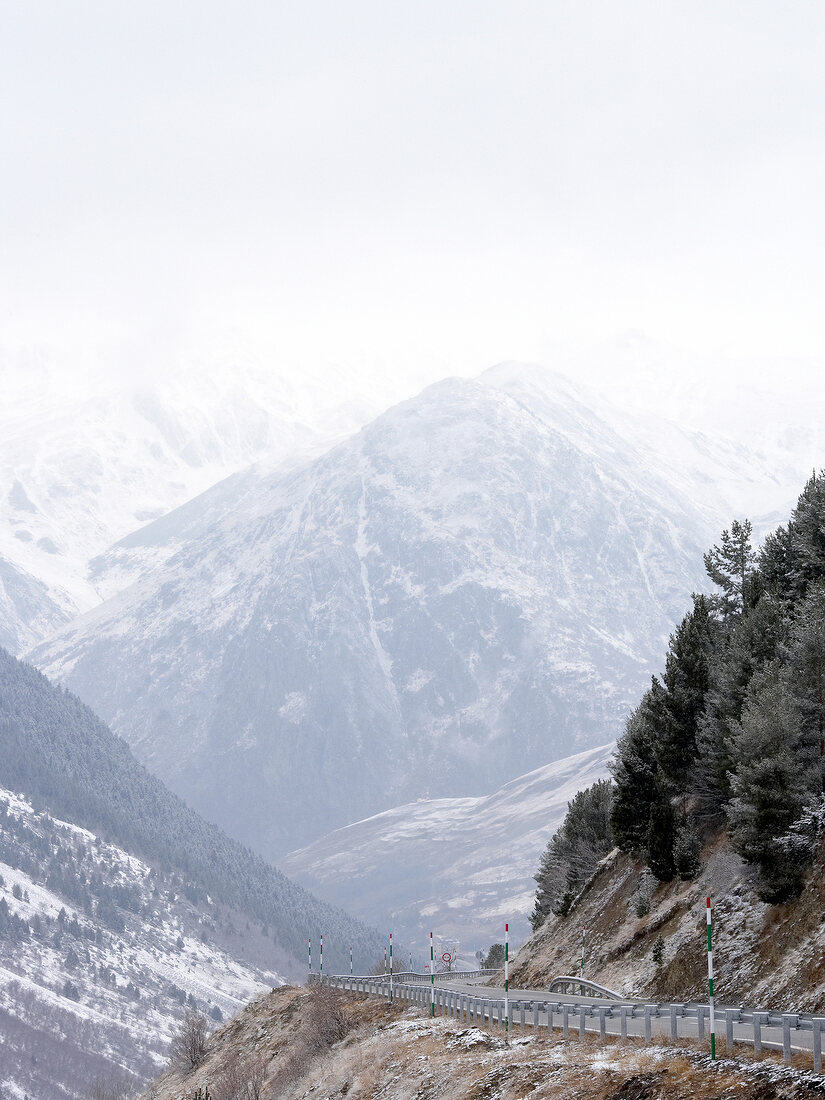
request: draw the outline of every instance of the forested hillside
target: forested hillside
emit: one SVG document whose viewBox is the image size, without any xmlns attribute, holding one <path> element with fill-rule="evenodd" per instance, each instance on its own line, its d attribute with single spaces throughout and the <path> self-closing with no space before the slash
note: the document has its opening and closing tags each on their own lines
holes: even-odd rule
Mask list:
<svg viewBox="0 0 825 1100">
<path fill-rule="evenodd" d="M 629 718 L 613 764 L 614 783 L 591 788 L 571 804 L 567 819 L 546 850 L 537 878 L 539 887 L 533 925 L 538 929 L 550 914 L 564 915 L 600 859 L 614 846 L 645 861 L 652 884 L 693 879 L 720 835 L 753 873 L 759 901 L 776 904 L 799 896 L 820 846 L 825 813 L 825 471 L 809 479 L 787 524 L 772 532 L 758 550 L 751 544 L 751 523 L 735 521 L 705 557 L 705 568 L 716 592 L 698 596 L 670 640 L 662 676 L 656 677 Z"/>
<path fill-rule="evenodd" d="M 36 807 L 87 829 L 161 870 L 179 872 L 191 891 L 204 893 L 267 926 L 280 950 L 279 965 L 298 971 L 304 963 L 307 935 L 324 933 L 330 967 L 348 966 L 350 945 L 362 967 L 378 957 L 382 943 L 376 934 L 340 910 L 324 904 L 194 812 L 135 761 L 128 747 L 72 694 L 51 684 L 43 675 L 0 649 L 0 786 L 28 795 Z"/>
</svg>

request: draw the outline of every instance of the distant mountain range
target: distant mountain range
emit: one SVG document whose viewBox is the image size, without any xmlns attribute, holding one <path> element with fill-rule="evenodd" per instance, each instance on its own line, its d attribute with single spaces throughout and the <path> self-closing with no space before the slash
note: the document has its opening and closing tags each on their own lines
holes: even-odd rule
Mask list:
<svg viewBox="0 0 825 1100">
<path fill-rule="evenodd" d="M 536 887 L 534 878 L 542 852 L 566 814 L 568 803 L 577 793 L 606 776 L 614 747 L 611 743 L 541 767 L 506 784 L 488 795 L 470 798 L 422 799 L 384 812 L 335 831 L 282 859 L 281 866 L 286 873 L 354 914 L 393 929 L 412 946 L 425 950 L 429 931 L 459 943 L 469 953 L 503 940 L 504 922 L 509 923 L 513 946 L 528 938 Z"/>
<path fill-rule="evenodd" d="M 560 380 L 542 396 L 530 372 L 499 369 L 476 381 L 447 380 L 389 411 L 323 457 L 285 472 L 254 469 L 236 476 L 119 544 L 95 566 L 131 578 L 133 583 L 34 650 L 31 659 L 84 698 L 129 741 L 140 758 L 200 810 L 267 856 L 280 855 L 328 830 L 413 798 L 482 794 L 531 768 L 614 738 L 657 662 L 691 591 L 701 584 L 702 525 L 691 505 Z"/>
</svg>

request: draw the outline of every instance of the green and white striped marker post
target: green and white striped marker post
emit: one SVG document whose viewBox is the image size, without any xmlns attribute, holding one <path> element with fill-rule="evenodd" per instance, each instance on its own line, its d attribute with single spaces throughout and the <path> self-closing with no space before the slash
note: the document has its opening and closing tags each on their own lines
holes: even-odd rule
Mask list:
<svg viewBox="0 0 825 1100">
<path fill-rule="evenodd" d="M 504 972 L 505 976 L 504 985 L 504 1010 L 505 1040 L 507 1039 L 509 1031 L 509 923 L 505 923 L 505 949 Z"/>
<path fill-rule="evenodd" d="M 580 965 L 580 980 L 582 983 L 580 986 L 580 994 L 584 996 L 583 981 L 583 971 L 585 950 L 586 926 L 582 931 L 582 939 Z"/>
<path fill-rule="evenodd" d="M 321 933 L 320 938 L 320 976 L 321 984 L 323 984 L 323 936 Z"/>
<path fill-rule="evenodd" d="M 706 900 L 707 940 L 708 964 L 709 999 L 709 1015 L 711 1059 L 715 1061 L 715 1019 L 714 1000 L 713 981 L 712 928 L 711 903 L 709 895 Z"/>
<path fill-rule="evenodd" d="M 430 937 L 431 959 L 430 965 L 431 977 L 431 1016 L 435 1017 L 435 974 L 434 955 L 433 934 L 431 930 Z"/>
<path fill-rule="evenodd" d="M 390 987 L 390 993 L 389 998 L 391 1003 L 393 999 L 393 951 L 392 932 L 389 933 L 389 973 L 390 977 L 389 981 Z"/>
</svg>

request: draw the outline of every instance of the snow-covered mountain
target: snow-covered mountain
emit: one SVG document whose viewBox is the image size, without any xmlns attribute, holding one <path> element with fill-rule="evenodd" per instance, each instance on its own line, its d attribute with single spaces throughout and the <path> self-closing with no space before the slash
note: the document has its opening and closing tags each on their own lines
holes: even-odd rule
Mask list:
<svg viewBox="0 0 825 1100">
<path fill-rule="evenodd" d="M 54 1100 L 87 1095 L 94 1079 L 144 1081 L 156 1075 L 167 1063 L 169 1040 L 186 1003 L 217 1021 L 235 1014 L 254 996 L 284 981 L 276 972 L 237 957 L 255 952 L 255 940 L 265 943 L 259 928 L 247 929 L 229 909 L 198 898 L 175 875 L 163 873 L 90 832 L 34 809 L 30 801 L 0 787 L 0 1094 Z"/>
<path fill-rule="evenodd" d="M 0 558 L 0 641 L 19 654 L 61 623 L 96 604 L 111 591 L 89 575 L 89 562 L 117 541 L 262 457 L 272 466 L 318 454 L 356 430 L 384 408 L 384 395 L 367 396 L 346 377 L 319 380 L 261 368 L 228 369 L 226 363 L 219 368 L 180 368 L 151 383 L 112 384 L 96 396 L 72 395 L 56 388 L 48 373 L 28 396 L 0 402 Z M 36 589 L 37 610 L 32 612 L 32 588 Z"/>
<path fill-rule="evenodd" d="M 465 949 L 481 949 L 503 939 L 504 922 L 510 923 L 513 944 L 528 937 L 536 887 L 533 877 L 546 844 L 562 822 L 570 800 L 579 792 L 608 774 L 608 763 L 615 747 L 611 743 L 547 765 L 507 783 L 486 797 L 423 799 L 394 808 L 325 835 L 312 844 L 289 854 L 279 862 L 285 872 L 326 898 L 373 923 L 395 929 L 412 947 L 425 948 L 429 930 L 461 942 Z"/>
<path fill-rule="evenodd" d="M 36 649 L 33 660 L 73 688 L 127 738 L 143 761 L 211 818 L 266 854 L 280 854 L 326 831 L 415 797 L 484 794 L 527 769 L 613 739 L 663 653 L 667 637 L 701 579 L 702 522 L 624 441 L 562 385 L 541 403 L 496 379 L 443 382 L 381 416 L 356 436 L 300 469 L 240 474 L 122 543 L 104 569 L 122 566 L 140 579 Z"/>
</svg>

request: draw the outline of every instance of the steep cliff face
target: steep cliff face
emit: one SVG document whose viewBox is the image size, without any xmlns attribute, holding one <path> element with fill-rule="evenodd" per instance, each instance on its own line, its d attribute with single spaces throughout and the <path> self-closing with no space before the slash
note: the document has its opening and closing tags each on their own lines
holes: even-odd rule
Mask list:
<svg viewBox="0 0 825 1100">
<path fill-rule="evenodd" d="M 280 854 L 326 831 L 413 798 L 483 794 L 533 767 L 612 739 L 647 679 L 691 590 L 698 586 L 702 541 L 694 512 L 644 468 L 634 450 L 565 392 L 535 408 L 499 386 L 454 380 L 439 384 L 383 416 L 323 458 L 287 475 L 249 471 L 124 543 L 113 565 L 140 577 L 131 587 L 76 622 L 34 653 L 34 660 L 90 702 L 172 786 L 235 835 L 268 854 Z"/>
<path fill-rule="evenodd" d="M 705 847 L 702 870 L 694 881 L 658 884 L 644 876 L 644 865 L 617 851 L 605 860 L 565 917 L 551 916 L 519 952 L 513 964 L 513 983 L 530 987 L 545 985 L 554 975 L 579 973 L 583 932 L 586 928 L 584 975 L 623 994 L 636 994 L 663 1000 L 707 1000 L 706 897 L 711 896 L 713 917 L 715 992 L 721 1002 L 790 1011 L 821 1011 L 825 1005 L 825 925 L 822 920 L 825 898 L 823 851 L 819 855 L 802 895 L 792 903 L 770 906 L 756 898 L 754 873 L 730 849 L 723 834 Z"/>
</svg>

